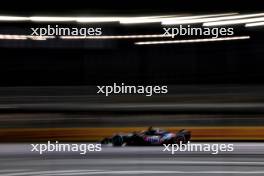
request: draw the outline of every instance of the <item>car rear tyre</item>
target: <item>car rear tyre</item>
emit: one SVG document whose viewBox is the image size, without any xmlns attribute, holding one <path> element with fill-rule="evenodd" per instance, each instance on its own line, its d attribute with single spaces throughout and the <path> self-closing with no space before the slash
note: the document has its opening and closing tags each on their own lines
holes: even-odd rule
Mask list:
<svg viewBox="0 0 264 176">
<path fill-rule="evenodd" d="M 184 136 L 177 136 L 175 139 L 175 143 L 179 145 L 179 144 L 183 143 L 181 144 L 186 144 L 187 142 Z"/>
</svg>

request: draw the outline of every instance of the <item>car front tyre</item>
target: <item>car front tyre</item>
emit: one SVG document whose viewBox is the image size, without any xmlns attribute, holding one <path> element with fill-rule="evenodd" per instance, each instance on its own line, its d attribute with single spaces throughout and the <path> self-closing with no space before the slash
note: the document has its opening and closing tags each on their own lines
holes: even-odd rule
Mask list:
<svg viewBox="0 0 264 176">
<path fill-rule="evenodd" d="M 119 135 L 115 135 L 112 140 L 113 146 L 122 146 L 123 144 L 123 137 Z"/>
</svg>

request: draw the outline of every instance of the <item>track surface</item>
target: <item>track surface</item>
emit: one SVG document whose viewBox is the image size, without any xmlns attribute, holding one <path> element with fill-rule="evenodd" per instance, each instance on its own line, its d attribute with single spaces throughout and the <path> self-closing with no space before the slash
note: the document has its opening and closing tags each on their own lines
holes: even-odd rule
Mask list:
<svg viewBox="0 0 264 176">
<path fill-rule="evenodd" d="M 223 175 L 264 175 L 264 143 L 235 143 L 234 152 L 226 153 L 220 153 L 217 155 L 213 155 L 209 153 L 193 152 L 183 152 L 172 155 L 166 152 L 162 152 L 163 147 L 123 147 L 119 148 L 108 146 L 104 146 L 102 152 L 96 153 L 89 153 L 85 155 L 81 155 L 77 153 L 52 153 L 41 155 L 30 152 L 30 144 L 0 144 L 0 175 L 3 176 L 37 175 L 41 176 L 74 175 L 117 175 L 121 176 L 130 175 L 132 176 L 137 175 L 180 175 L 200 176 Z"/>
</svg>

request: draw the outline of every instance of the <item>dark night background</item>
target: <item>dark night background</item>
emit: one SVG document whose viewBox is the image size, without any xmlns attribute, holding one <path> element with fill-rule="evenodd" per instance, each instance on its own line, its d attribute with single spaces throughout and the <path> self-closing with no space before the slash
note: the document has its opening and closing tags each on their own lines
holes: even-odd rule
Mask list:
<svg viewBox="0 0 264 176">
<path fill-rule="evenodd" d="M 73 41 L 0 41 L 0 86 L 37 86 L 66 85 L 92 85 L 117 82 L 148 84 L 242 84 L 264 84 L 263 33 L 262 28 L 245 29 L 241 26 L 237 26 L 238 33 L 246 33 L 252 35 L 250 40 L 220 42 L 212 43 L 177 44 L 158 46 L 136 46 L 130 41 L 99 41 L 93 42 Z M 7 15 L 54 15 L 58 16 L 63 15 L 131 15 L 170 14 L 187 13 L 198 14 L 232 12 L 249 13 L 255 13 L 262 12 L 263 8 L 261 1 L 241 1 L 235 0 L 199 1 L 191 0 L 173 1 L 137 1 L 86 1 L 82 0 L 72 1 L 15 1 L 11 0 L 4 3 L 0 8 L 0 13 Z M 161 28 L 160 25 L 122 28 L 114 26 L 106 26 L 107 33 L 111 35 L 139 34 L 157 31 Z M 41 24 L 19 23 L 0 23 L 1 32 L 11 31 L 19 32 Z"/>
</svg>

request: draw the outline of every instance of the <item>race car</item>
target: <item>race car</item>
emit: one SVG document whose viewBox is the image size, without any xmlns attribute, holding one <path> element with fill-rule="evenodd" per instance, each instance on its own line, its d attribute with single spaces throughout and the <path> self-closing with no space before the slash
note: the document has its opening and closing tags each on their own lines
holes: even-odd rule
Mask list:
<svg viewBox="0 0 264 176">
<path fill-rule="evenodd" d="M 130 146 L 149 146 L 153 145 L 153 146 L 157 145 L 170 144 L 181 144 L 179 143 L 186 144 L 191 138 L 191 132 L 187 130 L 183 129 L 179 131 L 176 133 L 169 132 L 161 129 L 157 129 L 150 127 L 148 130 L 139 132 L 135 132 L 126 134 L 121 133 L 113 135 L 113 136 L 108 138 L 104 138 L 101 142 L 101 144 L 111 144 L 114 146 L 121 146 L 125 145 Z"/>
</svg>

